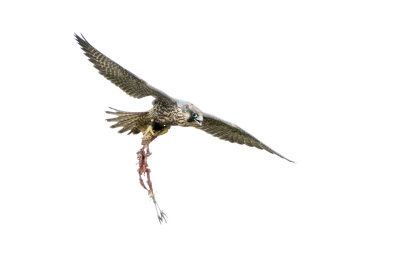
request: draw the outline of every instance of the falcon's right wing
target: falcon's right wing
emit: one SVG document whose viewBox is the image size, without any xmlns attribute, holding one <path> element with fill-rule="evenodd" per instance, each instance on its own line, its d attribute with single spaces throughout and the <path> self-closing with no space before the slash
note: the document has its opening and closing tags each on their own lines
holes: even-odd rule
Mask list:
<svg viewBox="0 0 400 267">
<path fill-rule="evenodd" d="M 204 113 L 203 118 L 202 125 L 193 126 L 208 133 L 223 140 L 225 140 L 233 143 L 244 144 L 251 147 L 255 147 L 259 149 L 265 150 L 282 158 L 294 163 L 293 161 L 288 159 L 270 148 L 254 137 L 236 125 L 222 120 L 212 115 Z"/>
</svg>

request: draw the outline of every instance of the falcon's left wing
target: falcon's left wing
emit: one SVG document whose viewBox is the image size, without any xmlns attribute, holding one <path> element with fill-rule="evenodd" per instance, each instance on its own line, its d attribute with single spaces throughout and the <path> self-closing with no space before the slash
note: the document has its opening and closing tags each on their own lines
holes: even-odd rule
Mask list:
<svg viewBox="0 0 400 267">
<path fill-rule="evenodd" d="M 158 99 L 162 99 L 163 101 L 174 102 L 174 100 L 165 93 L 161 91 L 146 83 L 146 82 L 135 75 L 107 57 L 91 45 L 83 36 L 79 36 L 75 33 L 75 37 L 85 54 L 94 65 L 95 68 L 99 70 L 99 73 L 119 87 L 129 95 L 139 99 L 148 96 L 152 96 Z"/>
<path fill-rule="evenodd" d="M 225 140 L 233 143 L 244 144 L 251 147 L 256 147 L 256 148 L 265 150 L 282 158 L 294 163 L 294 162 L 290 160 L 273 150 L 251 135 L 236 125 L 229 122 L 224 121 L 212 115 L 204 113 L 202 125 L 194 126 L 195 127 L 223 140 Z"/>
</svg>

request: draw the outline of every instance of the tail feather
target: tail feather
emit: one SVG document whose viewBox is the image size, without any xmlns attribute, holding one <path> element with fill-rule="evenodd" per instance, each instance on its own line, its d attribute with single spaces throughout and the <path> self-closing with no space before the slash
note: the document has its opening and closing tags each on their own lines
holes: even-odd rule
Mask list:
<svg viewBox="0 0 400 267">
<path fill-rule="evenodd" d="M 114 111 L 106 111 L 107 114 L 111 114 L 117 116 L 112 118 L 107 119 L 107 121 L 113 122 L 117 122 L 115 124 L 111 125 L 111 129 L 112 128 L 122 127 L 123 128 L 119 130 L 119 133 L 123 133 L 129 130 L 128 134 L 138 134 L 141 130 L 146 128 L 149 122 L 149 119 L 148 112 L 129 112 L 121 111 L 113 108 L 109 108 L 113 110 Z"/>
</svg>

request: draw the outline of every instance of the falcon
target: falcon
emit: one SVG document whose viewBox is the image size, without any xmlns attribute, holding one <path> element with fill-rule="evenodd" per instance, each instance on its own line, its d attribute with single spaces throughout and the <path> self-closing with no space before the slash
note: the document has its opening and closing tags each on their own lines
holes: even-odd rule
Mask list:
<svg viewBox="0 0 400 267">
<path fill-rule="evenodd" d="M 171 126 L 195 127 L 223 140 L 258 148 L 269 152 L 289 161 L 293 162 L 275 151 L 236 125 L 218 118 L 212 115 L 203 112 L 193 104 L 189 102 L 172 98 L 162 91 L 155 88 L 129 71 L 119 65 L 107 57 L 95 48 L 82 36 L 74 35 L 85 54 L 94 65 L 105 78 L 109 80 L 129 95 L 139 99 L 144 97 L 151 96 L 155 98 L 152 103 L 153 107 L 148 112 L 127 112 L 114 109 L 106 112 L 117 117 L 107 120 L 117 122 L 111 126 L 112 128 L 121 127 L 120 133 L 128 132 L 128 134 L 134 134 L 143 133 L 143 137 L 142 144 L 147 146 L 158 136 L 167 132 Z"/>
<path fill-rule="evenodd" d="M 107 113 L 115 116 L 107 121 L 115 122 L 110 128 L 115 128 L 120 127 L 119 133 L 129 132 L 127 134 L 143 134 L 142 141 L 143 149 L 138 152 L 139 166 L 139 176 L 145 172 L 149 176 L 147 181 L 149 188 L 148 190 L 140 177 L 140 181 L 143 187 L 153 196 L 153 192 L 146 159 L 151 154 L 148 150 L 149 144 L 157 137 L 168 132 L 171 126 L 194 127 L 221 139 L 234 143 L 242 144 L 264 150 L 276 155 L 290 162 L 293 162 L 275 151 L 236 125 L 218 118 L 212 115 L 203 112 L 197 107 L 189 102 L 170 97 L 162 91 L 150 85 L 129 71 L 107 57 L 95 48 L 82 36 L 74 35 L 84 53 L 93 64 L 100 74 L 120 88 L 126 93 L 131 96 L 138 99 L 149 96 L 154 97 L 151 109 L 145 112 L 127 112 L 111 108 Z M 147 148 L 147 152 L 144 152 L 144 148 Z"/>
</svg>

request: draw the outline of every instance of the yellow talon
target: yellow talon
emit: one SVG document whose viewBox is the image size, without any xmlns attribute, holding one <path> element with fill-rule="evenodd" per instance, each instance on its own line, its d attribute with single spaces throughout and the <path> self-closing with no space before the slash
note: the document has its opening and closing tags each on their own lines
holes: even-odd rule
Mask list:
<svg viewBox="0 0 400 267">
<path fill-rule="evenodd" d="M 168 132 L 169 128 L 168 127 L 164 129 L 157 135 L 162 135 Z"/>
<path fill-rule="evenodd" d="M 155 134 L 153 130 L 152 124 L 151 126 L 150 124 L 143 135 L 144 135 L 144 136 L 148 134 L 150 132 L 154 137 Z"/>
</svg>

